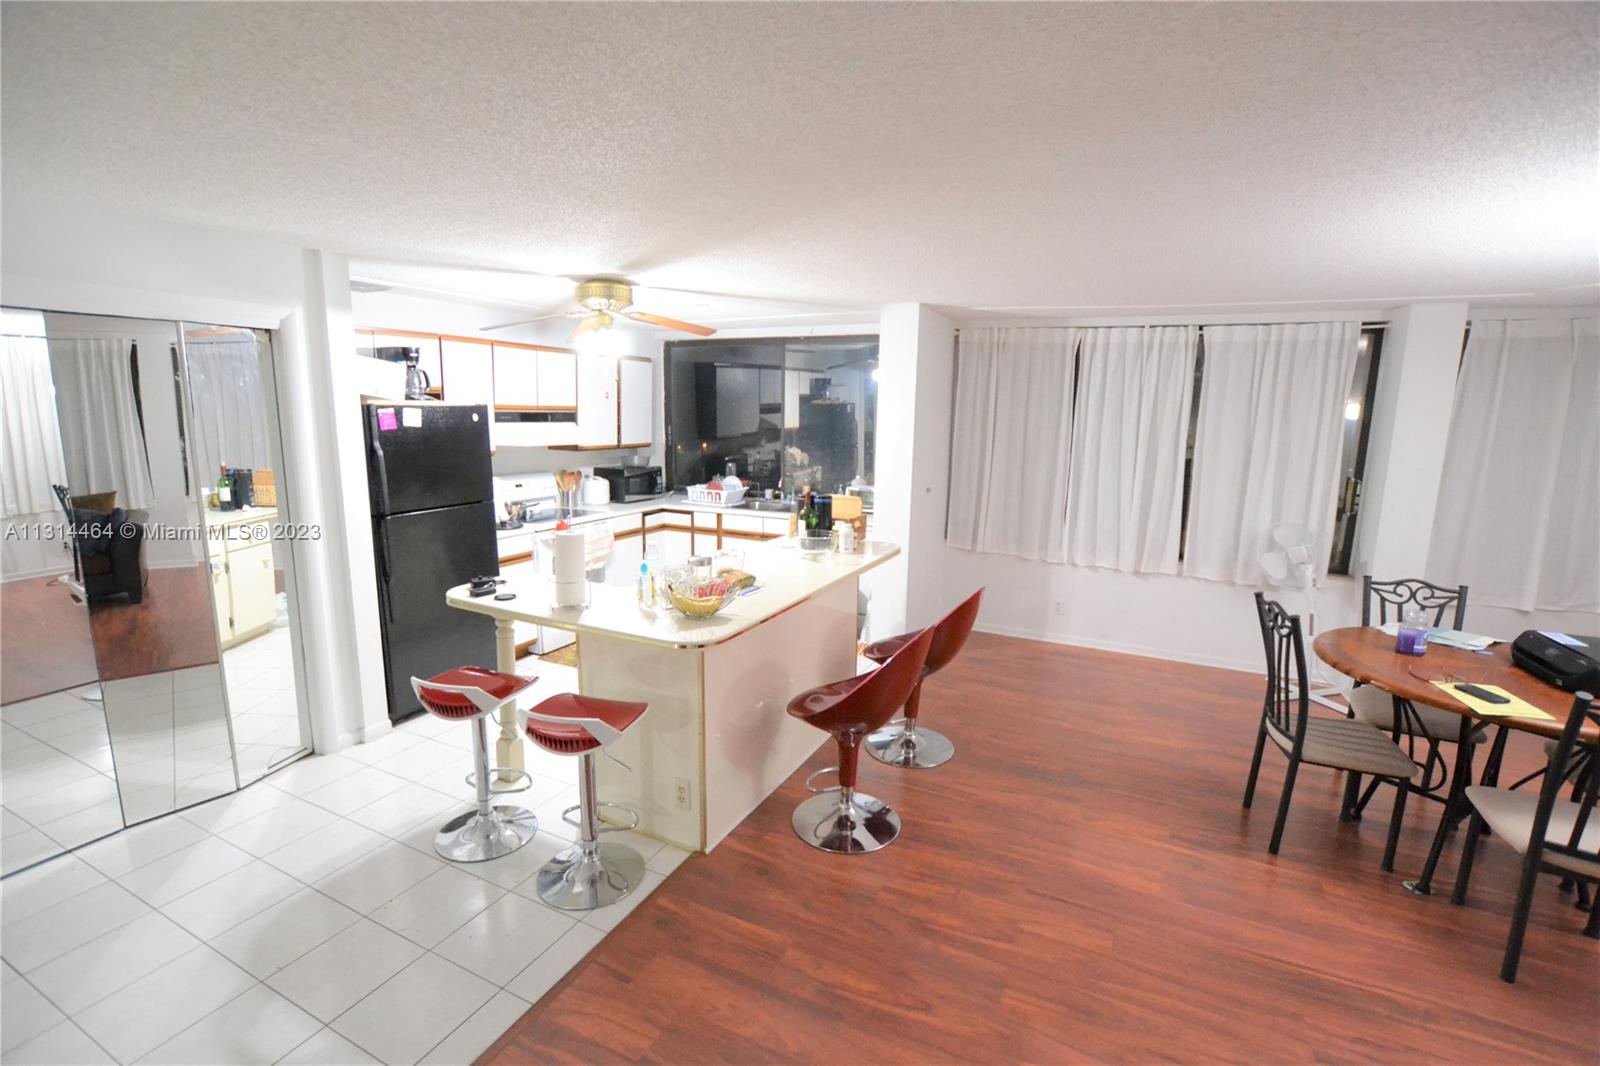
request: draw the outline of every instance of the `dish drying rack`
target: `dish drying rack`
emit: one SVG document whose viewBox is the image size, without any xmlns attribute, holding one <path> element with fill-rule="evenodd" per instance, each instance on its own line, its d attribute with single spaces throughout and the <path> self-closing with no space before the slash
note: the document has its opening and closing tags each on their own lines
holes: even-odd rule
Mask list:
<svg viewBox="0 0 1600 1066">
<path fill-rule="evenodd" d="M 690 502 L 705 505 L 724 507 L 733 507 L 744 501 L 747 491 L 746 487 L 742 485 L 735 489 L 727 489 L 705 485 L 696 485 L 687 487 L 687 494 Z"/>
</svg>

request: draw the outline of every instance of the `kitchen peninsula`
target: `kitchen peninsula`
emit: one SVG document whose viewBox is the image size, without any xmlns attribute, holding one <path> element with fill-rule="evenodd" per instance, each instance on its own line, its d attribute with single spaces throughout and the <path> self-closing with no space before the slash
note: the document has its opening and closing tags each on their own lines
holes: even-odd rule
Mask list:
<svg viewBox="0 0 1600 1066">
<path fill-rule="evenodd" d="M 859 576 L 900 554 L 896 545 L 869 541 L 859 552 L 805 557 L 791 538 L 749 545 L 744 568 L 756 576 L 759 585 L 710 618 L 689 618 L 664 605 L 641 607 L 634 588 L 591 582 L 587 607 L 554 607 L 551 582 L 534 576 L 511 577 L 502 588 L 516 599 L 471 598 L 465 584 L 446 593 L 450 606 L 496 619 L 499 670 L 515 669 L 514 622 L 569 629 L 578 636 L 579 692 L 603 698 L 648 701 L 647 715 L 598 764 L 600 796 L 639 811 L 641 832 L 694 850 L 710 850 L 817 749 L 825 735 L 786 714 L 788 700 L 806 689 L 856 675 L 857 591 Z"/>
</svg>

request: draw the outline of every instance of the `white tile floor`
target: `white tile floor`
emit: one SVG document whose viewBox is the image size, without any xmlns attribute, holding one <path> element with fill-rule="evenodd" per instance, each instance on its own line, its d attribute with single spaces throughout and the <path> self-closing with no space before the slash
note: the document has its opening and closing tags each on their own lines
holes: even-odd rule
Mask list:
<svg viewBox="0 0 1600 1066">
<path fill-rule="evenodd" d="M 529 749 L 536 786 L 517 801 L 541 811 L 541 835 L 514 855 L 487 864 L 447 865 L 431 851 L 436 826 L 472 804 L 462 777 L 470 767 L 469 727 L 421 717 L 372 744 L 295 763 L 244 790 L 120 833 L 0 882 L 4 984 L 0 988 L 0 1058 L 6 1063 L 469 1063 L 550 988 L 686 857 L 684 852 L 632 834 L 617 834 L 645 854 L 649 871 L 641 890 L 618 905 L 582 915 L 558 911 L 538 902 L 530 882 L 536 869 L 572 836 L 555 812 L 576 801 L 574 763 Z M 535 698 L 576 685 L 572 671 L 540 663 Z"/>
<path fill-rule="evenodd" d="M 0 844 L 0 873 L 9 873 L 122 828 L 123 823 L 112 764 L 109 734 L 101 704 L 82 698 L 92 687 L 12 703 L 0 708 Z"/>
</svg>

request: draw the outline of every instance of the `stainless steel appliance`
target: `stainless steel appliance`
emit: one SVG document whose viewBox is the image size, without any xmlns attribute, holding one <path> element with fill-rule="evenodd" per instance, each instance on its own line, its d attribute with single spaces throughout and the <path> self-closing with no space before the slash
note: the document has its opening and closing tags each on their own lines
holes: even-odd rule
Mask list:
<svg viewBox="0 0 1600 1066">
<path fill-rule="evenodd" d="M 666 492 L 662 468 L 653 466 L 631 467 L 598 467 L 594 468 L 594 476 L 604 479 L 610 484 L 610 497 L 613 502 L 626 502 L 657 497 Z"/>
</svg>

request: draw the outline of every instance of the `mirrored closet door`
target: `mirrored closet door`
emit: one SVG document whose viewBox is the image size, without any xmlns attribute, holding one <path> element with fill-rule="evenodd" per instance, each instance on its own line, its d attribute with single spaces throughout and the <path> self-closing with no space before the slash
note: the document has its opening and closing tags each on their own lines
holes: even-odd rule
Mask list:
<svg viewBox="0 0 1600 1066">
<path fill-rule="evenodd" d="M 0 588 L 0 797 L 5 829 L 0 865 L 9 872 L 122 828 L 235 790 L 311 747 L 298 681 L 291 545 L 275 538 L 286 519 L 270 338 L 247 330 L 146 320 L 6 310 L 3 353 L 4 551 Z"/>
<path fill-rule="evenodd" d="M 263 332 L 222 326 L 185 323 L 182 328 L 190 409 L 193 413 L 190 435 L 205 528 L 213 613 L 221 654 L 236 765 L 242 786 L 308 750 L 310 736 L 303 706 L 297 696 L 299 670 L 291 544 L 298 533 L 279 474 L 283 468 L 270 338 Z"/>
</svg>

